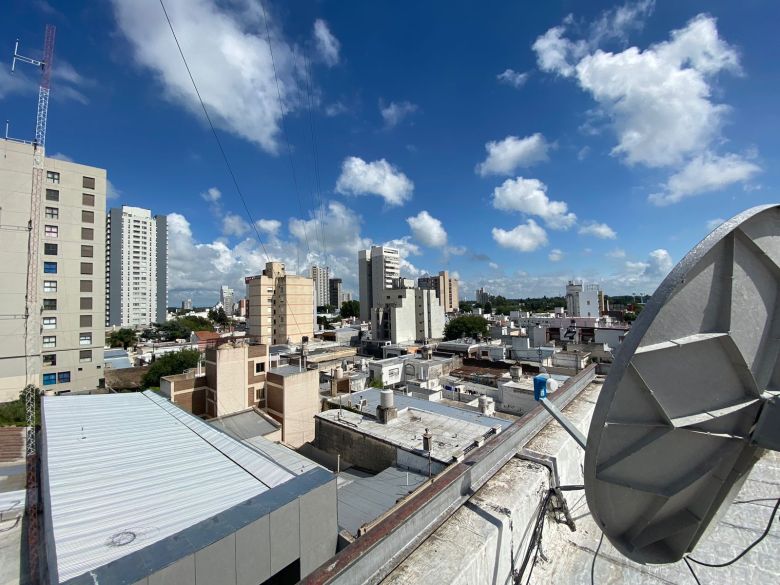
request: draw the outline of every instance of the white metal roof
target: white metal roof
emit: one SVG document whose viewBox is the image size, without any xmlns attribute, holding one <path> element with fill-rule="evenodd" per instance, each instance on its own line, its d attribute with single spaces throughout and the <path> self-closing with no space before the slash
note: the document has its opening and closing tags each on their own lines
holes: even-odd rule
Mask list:
<svg viewBox="0 0 780 585">
<path fill-rule="evenodd" d="M 51 512 L 56 561 L 60 582 L 75 577 L 163 539 L 293 478 L 292 474 L 259 452 L 233 439 L 153 393 L 43 397 L 43 438 L 46 448 L 44 463 L 48 486 L 48 501 L 43 502 Z M 116 541 L 131 541 L 117 547 Z"/>
</svg>

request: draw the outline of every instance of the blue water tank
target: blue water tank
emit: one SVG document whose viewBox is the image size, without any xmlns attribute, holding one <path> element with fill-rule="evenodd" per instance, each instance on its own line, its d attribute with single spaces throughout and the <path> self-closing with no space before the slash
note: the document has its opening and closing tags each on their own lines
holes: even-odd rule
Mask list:
<svg viewBox="0 0 780 585">
<path fill-rule="evenodd" d="M 534 386 L 534 399 L 538 401 L 542 398 L 545 398 L 547 394 L 547 385 L 548 375 L 544 374 L 539 374 L 533 378 Z"/>
</svg>

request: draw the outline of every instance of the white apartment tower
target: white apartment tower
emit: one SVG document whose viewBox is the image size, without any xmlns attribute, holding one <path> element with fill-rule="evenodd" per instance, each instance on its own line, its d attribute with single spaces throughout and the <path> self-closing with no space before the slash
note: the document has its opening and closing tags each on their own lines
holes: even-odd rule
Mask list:
<svg viewBox="0 0 780 585">
<path fill-rule="evenodd" d="M 137 327 L 156 322 L 164 322 L 166 318 L 167 296 L 167 216 L 152 216 L 151 210 L 129 206 L 123 206 L 109 210 L 106 221 L 106 309 L 105 326 Z"/>
<path fill-rule="evenodd" d="M 41 195 L 39 218 L 33 224 L 35 232 L 30 232 L 34 148 L 32 144 L 2 139 L 0 161 L 0 302 L 4 319 L 0 319 L 0 402 L 16 399 L 27 382 L 58 393 L 94 389 L 103 385 L 104 312 L 104 217 L 106 197 L 106 170 L 44 157 L 44 189 Z M 36 238 L 39 248 L 37 263 L 31 269 L 37 271 L 37 302 L 29 317 L 25 320 L 28 261 L 29 257 L 28 237 Z"/>
<path fill-rule="evenodd" d="M 367 322 L 371 321 L 371 309 L 381 306 L 383 300 L 383 291 L 393 286 L 394 281 L 400 277 L 400 250 L 383 246 L 373 246 L 368 250 L 360 250 L 358 254 L 360 317 L 362 321 Z"/>
<path fill-rule="evenodd" d="M 567 315 L 571 317 L 600 317 L 600 289 L 598 285 L 594 284 L 583 285 L 583 282 L 570 281 L 566 287 L 566 291 Z"/>
<path fill-rule="evenodd" d="M 222 285 L 220 291 L 220 302 L 223 308 L 228 316 L 232 316 L 234 311 L 234 290 L 226 285 Z"/>
<path fill-rule="evenodd" d="M 315 265 L 312 265 L 310 269 L 310 275 L 314 282 L 315 298 L 316 306 L 324 306 L 330 304 L 330 296 L 329 285 L 330 271 L 328 266 L 323 267 Z"/>
</svg>

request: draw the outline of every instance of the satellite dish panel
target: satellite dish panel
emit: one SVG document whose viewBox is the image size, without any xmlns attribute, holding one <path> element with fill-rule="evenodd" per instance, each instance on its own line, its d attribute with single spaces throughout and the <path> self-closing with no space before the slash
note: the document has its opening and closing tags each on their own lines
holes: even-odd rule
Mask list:
<svg viewBox="0 0 780 585">
<path fill-rule="evenodd" d="M 602 531 L 622 554 L 639 563 L 673 563 L 692 550 L 724 503 L 730 503 L 763 451 L 754 438 L 757 427 L 776 428 L 777 397 L 780 384 L 780 205 L 755 207 L 722 224 L 694 248 L 663 281 L 635 323 L 617 353 L 594 410 L 585 455 L 585 482 L 588 505 Z"/>
</svg>

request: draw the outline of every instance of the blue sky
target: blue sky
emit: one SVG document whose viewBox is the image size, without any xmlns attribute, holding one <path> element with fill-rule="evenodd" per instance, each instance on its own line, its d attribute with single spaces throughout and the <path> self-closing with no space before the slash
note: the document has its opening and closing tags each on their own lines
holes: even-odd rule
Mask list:
<svg viewBox="0 0 780 585">
<path fill-rule="evenodd" d="M 545 2 L 459 3 L 295 1 L 258 3 L 254 0 L 165 0 L 168 12 L 264 243 L 259 244 L 209 130 L 157 0 L 95 2 L 13 1 L 0 25 L 0 44 L 9 60 L 17 36 L 24 54 L 38 54 L 46 22 L 57 25 L 55 69 L 47 139 L 48 153 L 107 168 L 112 187 L 109 205 L 132 204 L 170 215 L 170 305 L 190 296 L 198 303 L 215 303 L 221 283 L 243 290 L 243 276 L 261 271 L 268 255 L 302 271 L 312 262 L 326 263 L 356 293 L 356 252 L 365 245 L 389 242 L 402 250 L 406 277 L 447 268 L 461 277 L 461 296 L 471 299 L 478 285 L 510 297 L 559 294 L 567 278 L 601 282 L 608 294 L 651 292 L 666 273 L 716 222 L 754 205 L 776 201 L 779 78 L 775 52 L 779 5 L 763 2 Z M 33 131 L 37 78 L 29 66 L 12 76 L 6 66 L 0 72 L 0 114 L 11 121 L 11 135 L 28 138 Z M 266 25 L 271 35 L 276 76 L 271 62 Z"/>
</svg>

